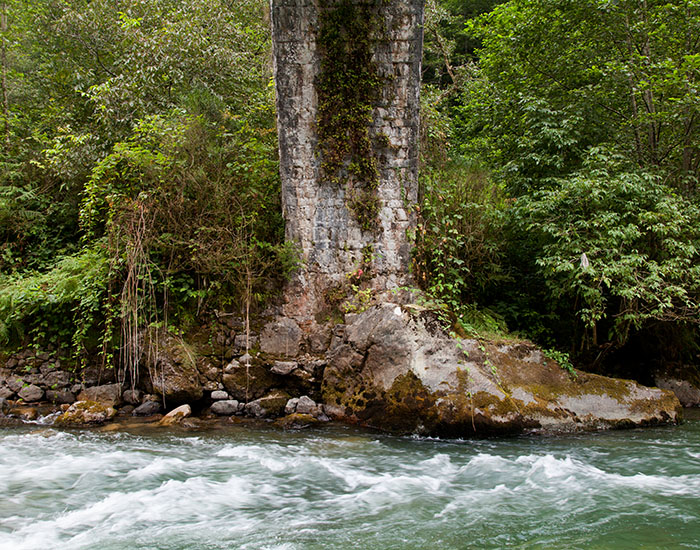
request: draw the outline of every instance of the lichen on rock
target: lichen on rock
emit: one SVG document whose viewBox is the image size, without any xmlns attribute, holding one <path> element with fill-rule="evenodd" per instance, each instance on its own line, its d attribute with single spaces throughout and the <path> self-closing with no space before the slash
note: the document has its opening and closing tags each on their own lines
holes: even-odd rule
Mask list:
<svg viewBox="0 0 700 550">
<path fill-rule="evenodd" d="M 573 378 L 531 344 L 524 342 L 487 342 L 471 339 L 456 339 L 439 330 L 424 317 L 412 315 L 410 309 L 385 302 L 355 317 L 329 352 L 322 391 L 329 412 L 338 419 L 393 431 L 456 437 L 514 433 L 529 431 L 554 432 L 672 423 L 680 419 L 680 405 L 672 393 L 654 388 L 647 388 L 635 382 L 582 373 Z"/>
</svg>

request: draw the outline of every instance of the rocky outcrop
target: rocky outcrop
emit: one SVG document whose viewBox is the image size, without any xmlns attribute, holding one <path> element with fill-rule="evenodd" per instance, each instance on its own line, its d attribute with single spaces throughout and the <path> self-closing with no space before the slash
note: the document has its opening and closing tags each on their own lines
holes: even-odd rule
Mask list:
<svg viewBox="0 0 700 550">
<path fill-rule="evenodd" d="M 664 390 L 647 388 L 631 381 L 614 379 L 578 372 L 574 378 L 532 345 L 524 342 L 484 342 L 474 339 L 454 339 L 448 336 L 430 312 L 386 303 L 358 315 L 346 316 L 347 324 L 334 339 L 329 350 L 322 391 L 326 412 L 336 419 L 399 432 L 413 432 L 454 437 L 515 433 L 527 431 L 556 432 L 670 423 L 679 421 L 680 404 L 673 394 Z"/>
</svg>

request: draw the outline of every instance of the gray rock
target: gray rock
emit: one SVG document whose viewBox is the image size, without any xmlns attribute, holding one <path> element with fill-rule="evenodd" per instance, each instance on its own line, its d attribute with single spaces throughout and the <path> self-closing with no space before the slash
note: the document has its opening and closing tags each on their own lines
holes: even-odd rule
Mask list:
<svg viewBox="0 0 700 550">
<path fill-rule="evenodd" d="M 285 414 L 288 415 L 292 414 L 296 412 L 296 408 L 299 401 L 299 398 L 293 398 L 289 399 L 285 407 Z"/>
<path fill-rule="evenodd" d="M 108 407 L 116 407 L 122 403 L 122 390 L 120 384 L 108 384 L 99 386 L 89 387 L 80 392 L 78 396 L 78 401 L 93 401 Z"/>
<path fill-rule="evenodd" d="M 536 431 L 558 432 L 669 423 L 678 422 L 681 405 L 672 393 L 659 389 L 647 388 L 631 381 L 615 379 L 579 372 L 574 379 L 554 362 L 543 357 L 532 344 L 521 342 L 504 343 L 463 339 L 458 341 L 446 335 L 428 311 L 384 303 L 359 314 L 346 328 L 341 340 L 329 354 L 322 389 L 325 411 L 342 420 L 402 433 L 412 432 L 453 437 Z"/>
<path fill-rule="evenodd" d="M 70 388 L 71 393 L 76 394 L 76 395 L 80 393 L 82 391 L 83 387 L 81 384 L 73 384 Z"/>
<path fill-rule="evenodd" d="M 18 392 L 18 396 L 24 401 L 28 403 L 36 402 L 41 401 L 44 396 L 44 390 L 33 384 L 24 387 Z"/>
<path fill-rule="evenodd" d="M 44 379 L 46 386 L 52 389 L 65 388 L 71 385 L 70 374 L 64 371 L 54 370 L 49 372 L 44 375 Z"/>
<path fill-rule="evenodd" d="M 12 375 L 6 379 L 6 383 L 10 390 L 15 393 L 19 393 L 19 392 L 25 385 L 24 380 L 20 377 L 16 375 Z"/>
<path fill-rule="evenodd" d="M 672 391 L 676 396 L 684 407 L 696 407 L 700 406 L 700 388 L 690 382 L 690 381 L 659 374 L 655 378 L 655 383 L 658 388 Z"/>
<path fill-rule="evenodd" d="M 240 366 L 243 366 L 252 364 L 253 358 L 250 354 L 246 353 L 240 357 L 239 358 L 238 362 Z"/>
<path fill-rule="evenodd" d="M 158 414 L 162 411 L 162 406 L 160 402 L 154 401 L 146 401 L 135 408 L 132 414 L 135 416 L 150 416 Z"/>
<path fill-rule="evenodd" d="M 297 404 L 295 412 L 299 414 L 308 414 L 314 416 L 317 411 L 317 405 L 312 399 L 307 396 L 302 396 L 299 400 Z"/>
<path fill-rule="evenodd" d="M 142 399 L 142 392 L 137 389 L 132 390 L 125 390 L 122 395 L 123 401 L 131 405 L 137 406 L 141 403 Z"/>
<path fill-rule="evenodd" d="M 6 399 L 10 399 L 14 397 L 16 395 L 15 394 L 11 389 L 6 386 L 2 386 L 1 388 L 0 386 L 0 398 Z"/>
<path fill-rule="evenodd" d="M 76 398 L 74 394 L 66 390 L 46 390 L 46 400 L 52 403 L 59 404 L 71 404 L 75 402 Z"/>
<path fill-rule="evenodd" d="M 239 402 L 235 400 L 221 400 L 223 401 L 218 401 L 212 404 L 211 411 L 215 414 L 221 416 L 229 416 L 233 415 L 237 413 L 239 409 Z"/>
<path fill-rule="evenodd" d="M 8 413 L 10 409 L 10 405 L 7 399 L 0 397 L 0 415 L 4 415 Z"/>
<path fill-rule="evenodd" d="M 229 396 L 227 392 L 219 390 L 218 390 L 211 392 L 211 399 L 215 401 L 225 400 L 229 400 Z"/>
<path fill-rule="evenodd" d="M 277 356 L 293 357 L 299 354 L 302 335 L 300 328 L 294 320 L 287 318 L 282 318 L 266 325 L 260 337 L 260 348 L 262 352 Z"/>
<path fill-rule="evenodd" d="M 294 371 L 298 367 L 298 363 L 294 362 L 282 361 L 275 361 L 271 369 L 272 373 L 284 376 L 288 375 Z"/>
</svg>

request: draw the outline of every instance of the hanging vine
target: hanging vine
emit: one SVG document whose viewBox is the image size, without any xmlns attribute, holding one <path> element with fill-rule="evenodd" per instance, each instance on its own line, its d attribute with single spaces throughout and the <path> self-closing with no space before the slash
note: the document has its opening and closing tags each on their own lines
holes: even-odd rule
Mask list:
<svg viewBox="0 0 700 550">
<path fill-rule="evenodd" d="M 379 8 L 386 0 L 355 3 L 351 0 L 321 0 L 320 25 L 317 41 L 321 55 L 321 69 L 317 84 L 318 98 L 318 126 L 319 144 L 322 157 L 321 168 L 323 176 L 328 182 L 346 186 L 346 204 L 365 232 L 375 228 L 380 205 L 377 193 L 380 177 L 376 150 L 384 145 L 380 135 L 373 140 L 371 129 L 373 122 L 373 106 L 380 96 L 386 80 L 379 72 L 377 64 L 373 59 L 373 49 L 378 37 L 386 33 Z"/>
</svg>

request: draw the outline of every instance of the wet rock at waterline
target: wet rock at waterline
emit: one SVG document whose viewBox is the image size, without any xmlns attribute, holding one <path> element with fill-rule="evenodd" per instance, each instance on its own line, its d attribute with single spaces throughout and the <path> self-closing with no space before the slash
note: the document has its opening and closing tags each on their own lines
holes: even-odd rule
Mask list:
<svg viewBox="0 0 700 550">
<path fill-rule="evenodd" d="M 226 399 L 214 402 L 211 407 L 211 412 L 217 415 L 222 416 L 230 416 L 238 413 L 240 409 L 238 401 Z"/>
<path fill-rule="evenodd" d="M 59 426 L 74 426 L 97 425 L 102 424 L 113 418 L 117 414 L 114 408 L 92 401 L 77 401 L 71 405 L 64 413 L 57 417 L 54 423 Z"/>
<path fill-rule="evenodd" d="M 280 416 L 284 413 L 285 407 L 290 397 L 286 392 L 280 391 L 275 391 L 263 397 L 250 402 L 245 405 L 245 414 L 249 416 L 257 418 L 274 417 Z"/>
<path fill-rule="evenodd" d="M 133 410 L 132 414 L 135 416 L 150 416 L 158 414 L 162 411 L 162 406 L 160 402 L 154 401 L 146 401 L 140 405 Z"/>
<path fill-rule="evenodd" d="M 664 390 L 648 388 L 631 381 L 615 379 L 579 372 L 575 379 L 530 344 L 521 342 L 483 343 L 474 339 L 457 340 L 447 336 L 431 313 L 420 309 L 385 303 L 352 317 L 339 338 L 334 338 L 324 375 L 322 391 L 326 412 L 336 419 L 399 432 L 414 432 L 455 437 L 529 431 L 555 432 L 670 423 L 679 421 L 680 404 L 673 394 Z"/>
<path fill-rule="evenodd" d="M 182 421 L 191 416 L 192 412 L 191 408 L 188 404 L 184 404 L 169 412 L 160 420 L 159 424 L 162 426 L 170 426 L 181 423 Z"/>
</svg>

